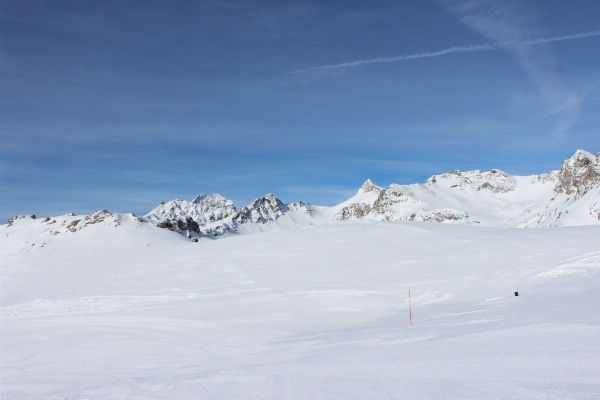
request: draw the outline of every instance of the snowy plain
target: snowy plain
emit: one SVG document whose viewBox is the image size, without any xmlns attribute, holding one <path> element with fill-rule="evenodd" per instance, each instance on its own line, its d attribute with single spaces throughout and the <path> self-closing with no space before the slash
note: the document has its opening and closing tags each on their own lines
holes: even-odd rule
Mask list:
<svg viewBox="0 0 600 400">
<path fill-rule="evenodd" d="M 309 226 L 264 232 L 191 242 L 186 237 L 138 220 L 128 214 L 115 214 L 115 218 L 71 233 L 50 234 L 41 220 L 25 219 L 1 227 L 0 397 L 8 399 L 349 399 L 432 398 L 480 399 L 499 398 L 600 398 L 600 226 L 523 229 L 412 222 L 353 221 Z M 409 327 L 408 289 L 412 297 L 413 328 Z M 66 222 L 77 217 L 62 216 Z"/>
</svg>

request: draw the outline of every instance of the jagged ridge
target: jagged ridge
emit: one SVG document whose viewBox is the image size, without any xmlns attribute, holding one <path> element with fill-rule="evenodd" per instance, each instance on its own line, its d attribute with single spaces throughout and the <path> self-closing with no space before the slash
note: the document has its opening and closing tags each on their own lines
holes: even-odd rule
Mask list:
<svg viewBox="0 0 600 400">
<path fill-rule="evenodd" d="M 320 207 L 301 202 L 286 204 L 270 193 L 255 200 L 238 211 L 232 201 L 218 194 L 201 194 L 191 201 L 176 199 L 159 205 L 142 218 L 123 214 L 115 214 L 102 210 L 80 219 L 72 215 L 62 218 L 59 228 L 48 228 L 49 234 L 72 233 L 94 224 L 117 226 L 124 220 L 134 219 L 138 222 L 150 222 L 157 227 L 169 229 L 197 240 L 202 237 L 212 237 L 233 233 L 247 233 L 324 223 L 367 219 L 383 221 L 416 221 L 514 227 L 551 227 L 567 225 L 600 224 L 600 150 L 597 156 L 579 149 L 571 158 L 563 162 L 560 170 L 529 176 L 511 176 L 497 169 L 486 171 L 454 171 L 432 176 L 422 184 L 402 185 L 392 184 L 385 189 L 368 180 L 362 185 L 355 196 L 334 207 Z M 8 221 L 9 226 L 23 220 L 34 220 L 33 216 L 15 216 Z M 41 223 L 53 227 L 57 219 L 45 218 Z"/>
</svg>

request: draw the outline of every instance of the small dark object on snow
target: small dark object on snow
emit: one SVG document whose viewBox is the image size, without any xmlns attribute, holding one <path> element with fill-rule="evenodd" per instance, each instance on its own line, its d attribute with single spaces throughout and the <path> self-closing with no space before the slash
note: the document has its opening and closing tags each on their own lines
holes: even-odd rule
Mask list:
<svg viewBox="0 0 600 400">
<path fill-rule="evenodd" d="M 514 292 L 514 296 L 519 296 L 518 292 Z"/>
</svg>

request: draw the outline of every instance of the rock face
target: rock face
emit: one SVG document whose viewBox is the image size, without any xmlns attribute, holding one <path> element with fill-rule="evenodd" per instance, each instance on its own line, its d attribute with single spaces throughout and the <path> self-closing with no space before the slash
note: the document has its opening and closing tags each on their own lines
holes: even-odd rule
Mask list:
<svg viewBox="0 0 600 400">
<path fill-rule="evenodd" d="M 247 206 L 237 211 L 232 201 L 218 194 L 199 195 L 191 202 L 179 199 L 161 204 L 144 217 L 158 227 L 172 230 L 190 237 L 195 236 L 204 236 L 213 237 L 236 231 L 239 225 L 267 224 L 275 221 L 289 211 L 296 211 L 303 210 L 310 213 L 310 205 L 301 202 L 292 204 L 288 206 L 272 194 L 268 194 L 255 200 Z"/>
<path fill-rule="evenodd" d="M 354 202 L 344 207 L 334 215 L 332 219 L 335 221 L 344 221 L 361 219 L 370 214 L 377 214 L 385 212 L 385 204 L 395 201 L 388 195 L 388 191 L 376 185 L 369 179 L 363 183 L 363 184 L 355 197 L 358 197 L 357 202 Z M 393 195 L 395 193 L 389 193 Z"/>
<path fill-rule="evenodd" d="M 267 195 L 255 200 L 249 205 L 239 210 L 233 217 L 233 221 L 239 224 L 252 223 L 259 224 L 263 224 L 274 221 L 283 215 L 288 209 L 288 207 L 272 194 L 270 193 Z"/>
<path fill-rule="evenodd" d="M 413 221 L 434 222 L 439 223 L 453 221 L 466 221 L 469 217 L 468 213 L 464 211 L 459 210 L 443 209 L 439 209 L 426 212 L 420 212 L 416 214 L 411 214 L 408 220 Z"/>
<path fill-rule="evenodd" d="M 236 213 L 236 209 L 232 201 L 218 194 L 213 194 L 207 195 L 203 194 L 198 196 L 191 202 L 180 199 L 173 200 L 160 205 L 148 213 L 145 217 L 155 223 L 169 221 L 177 225 L 177 221 L 181 221 L 185 226 L 189 225 L 188 218 L 200 226 L 219 221 L 224 219 Z"/>
<path fill-rule="evenodd" d="M 121 224 L 121 217 L 104 209 L 93 213 L 82 218 L 73 219 L 68 223 L 63 223 L 67 232 L 76 232 L 81 230 L 89 226 L 99 224 L 118 226 Z M 49 221 L 46 223 L 51 224 L 57 221 Z M 131 214 L 130 214 L 132 218 L 136 218 Z"/>
<path fill-rule="evenodd" d="M 232 201 L 218 194 L 213 194 L 207 195 L 203 194 L 196 197 L 192 202 L 195 206 L 194 208 L 198 213 L 198 217 L 193 220 L 204 224 L 221 220 L 235 213 L 236 209 Z"/>
<path fill-rule="evenodd" d="M 371 180 L 367 180 L 361 187 L 356 195 L 361 201 L 349 205 L 344 207 L 332 217 L 334 221 L 345 221 L 362 219 L 367 217 L 371 219 L 380 220 L 412 221 L 433 222 L 447 222 L 465 220 L 469 217 L 468 213 L 460 210 L 446 209 L 439 209 L 425 210 L 419 207 L 421 201 L 407 193 L 406 187 L 398 185 L 391 185 L 388 189 L 384 189 L 374 184 Z M 433 183 L 436 183 L 436 177 L 432 177 Z M 451 176 L 457 172 L 454 171 L 448 174 Z M 407 211 L 400 211 L 405 208 Z M 459 174 L 459 178 L 463 178 Z"/>
<path fill-rule="evenodd" d="M 180 199 L 178 199 L 163 203 L 144 216 L 144 219 L 153 223 L 158 227 L 168 229 L 190 236 L 192 232 L 200 234 L 204 232 L 202 228 L 223 221 L 237 212 L 237 211 L 232 201 L 218 194 L 203 194 L 198 196 L 191 202 Z"/>
<path fill-rule="evenodd" d="M 568 225 L 573 225 L 572 221 L 583 221 L 587 224 L 600 220 L 600 150 L 597 156 L 579 149 L 570 159 L 564 161 L 559 171 L 555 171 L 555 184 L 552 198 L 547 203 L 544 210 L 534 215 L 526 226 L 549 227 Z"/>
<path fill-rule="evenodd" d="M 18 216 L 11 217 L 8 221 L 7 225 L 10 226 L 12 226 L 17 220 L 22 219 L 28 219 L 26 218 L 32 219 L 36 219 L 36 216 L 34 215 L 16 215 Z"/>
<path fill-rule="evenodd" d="M 579 149 L 572 158 L 564 161 L 558 175 L 558 181 L 555 188 L 555 193 L 564 193 L 568 195 L 574 194 L 576 198 L 586 194 L 590 189 L 599 185 L 600 181 L 600 148 L 598 154 L 595 158 L 591 153 Z"/>
<path fill-rule="evenodd" d="M 288 212 L 289 211 L 294 212 L 299 212 L 303 213 L 308 216 L 311 217 L 315 215 L 315 211 L 313 207 L 308 203 L 303 202 L 299 201 L 300 202 L 295 202 L 287 205 Z"/>
</svg>

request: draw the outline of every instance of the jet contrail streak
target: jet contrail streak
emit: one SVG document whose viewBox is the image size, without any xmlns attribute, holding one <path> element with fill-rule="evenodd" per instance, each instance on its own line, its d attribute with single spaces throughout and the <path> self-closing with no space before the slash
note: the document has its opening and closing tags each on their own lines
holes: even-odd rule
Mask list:
<svg viewBox="0 0 600 400">
<path fill-rule="evenodd" d="M 527 41 L 524 41 L 525 44 L 534 45 L 538 44 L 558 41 L 575 39 L 600 35 L 600 31 L 592 31 L 588 32 L 570 35 L 551 38 L 545 38 Z"/>
<path fill-rule="evenodd" d="M 440 56 L 452 53 L 471 52 L 497 50 L 508 45 L 520 43 L 520 44 L 533 45 L 558 41 L 569 40 L 587 37 L 600 35 L 600 31 L 592 31 L 588 32 L 551 38 L 544 38 L 519 42 L 494 43 L 477 45 L 463 46 L 458 46 L 434 52 L 427 52 L 408 55 L 403 55 L 391 57 L 383 57 L 371 59 L 360 60 L 344 63 L 312 67 L 291 72 L 293 74 L 305 72 L 352 67 L 367 64 L 383 63 L 423 58 Z"/>
</svg>

